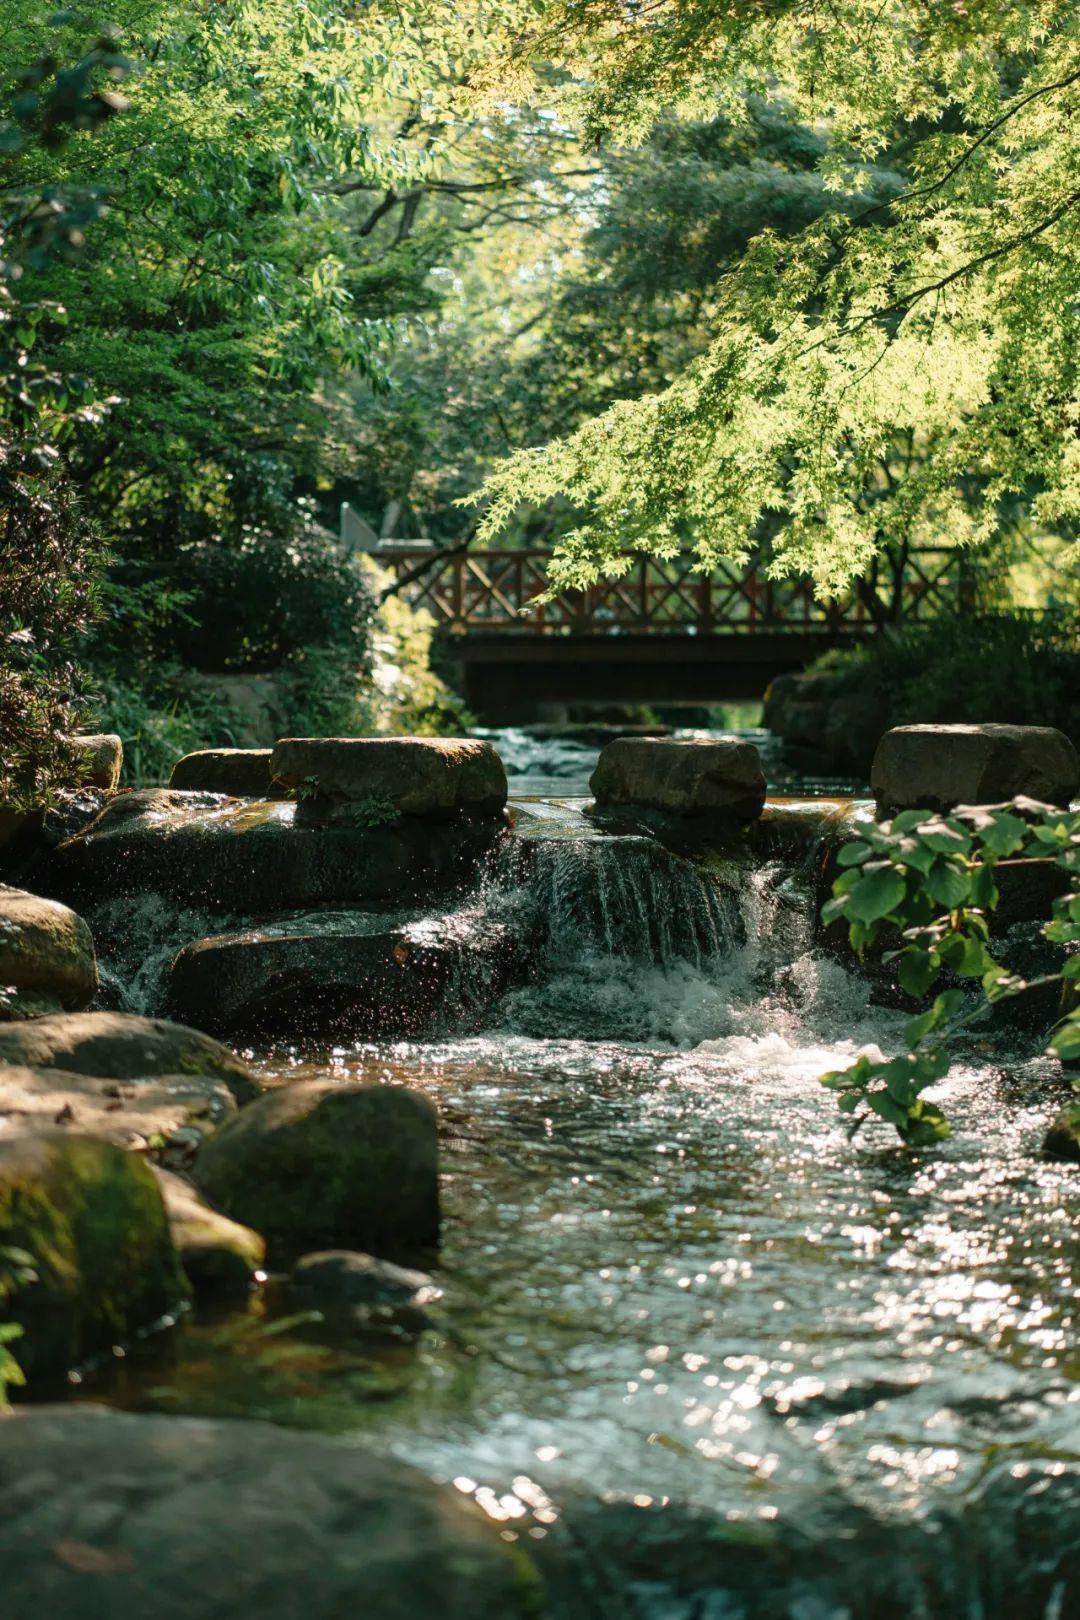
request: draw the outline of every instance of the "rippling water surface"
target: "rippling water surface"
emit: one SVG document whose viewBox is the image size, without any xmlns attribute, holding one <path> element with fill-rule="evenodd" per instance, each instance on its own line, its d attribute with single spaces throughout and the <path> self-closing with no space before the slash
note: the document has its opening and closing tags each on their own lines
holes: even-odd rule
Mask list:
<svg viewBox="0 0 1080 1620">
<path fill-rule="evenodd" d="M 445 1292 L 432 1329 L 413 1347 L 335 1340 L 319 1324 L 281 1316 L 271 1296 L 246 1314 L 195 1323 L 107 1375 L 112 1397 L 136 1406 L 255 1415 L 363 1436 L 472 1495 L 509 1536 L 526 1539 L 549 1564 L 567 1614 L 652 1620 L 836 1620 L 907 1615 L 978 1620 L 1021 1614 L 1063 1620 L 1080 1609 L 1061 1569 L 1080 1560 L 1077 1173 L 1039 1158 L 1039 1140 L 1062 1089 L 1045 1060 L 976 1043 L 936 1092 L 956 1124 L 952 1140 L 931 1153 L 908 1153 L 878 1124 L 851 1141 L 818 1077 L 867 1046 L 897 1045 L 902 1017 L 870 1003 L 866 985 L 811 949 L 809 894 L 799 874 L 775 864 L 744 874 L 725 904 L 738 926 L 693 960 L 670 949 L 613 955 L 586 933 L 561 949 L 556 928 L 540 965 L 500 1003 L 484 1033 L 467 1038 L 261 1054 L 273 1082 L 323 1075 L 415 1085 L 433 1096 L 444 1128 L 444 1245 L 429 1262 Z"/>
</svg>

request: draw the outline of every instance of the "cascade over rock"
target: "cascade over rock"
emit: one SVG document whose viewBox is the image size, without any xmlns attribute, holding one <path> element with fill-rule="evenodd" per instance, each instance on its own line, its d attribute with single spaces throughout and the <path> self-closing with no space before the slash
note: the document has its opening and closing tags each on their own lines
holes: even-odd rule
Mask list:
<svg viewBox="0 0 1080 1620">
<path fill-rule="evenodd" d="M 84 832 L 60 845 L 47 860 L 41 882 L 52 893 L 97 904 L 120 894 L 156 892 L 186 904 L 249 914 L 330 904 L 370 902 L 404 904 L 442 892 L 467 878 L 504 830 L 499 818 L 459 816 L 436 822 L 420 816 L 402 815 L 385 824 L 339 823 L 291 803 L 236 801 L 204 794 L 149 789 L 114 800 Z"/>
<path fill-rule="evenodd" d="M 41 880 L 53 893 L 99 903 L 119 894 L 160 893 L 186 905 L 250 913 L 354 902 L 391 902 L 399 906 L 447 891 L 470 875 L 505 830 L 495 816 L 455 816 L 441 822 L 404 814 L 386 825 L 340 824 L 283 802 L 240 802 L 210 795 L 151 789 L 115 800 L 85 831 L 53 851 Z"/>
<path fill-rule="evenodd" d="M 216 1033 L 308 1033 L 331 1030 L 360 1035 L 392 1037 L 421 1034 L 478 1020 L 505 986 L 514 962 L 513 942 L 507 929 L 475 912 L 395 915 L 329 911 L 277 919 L 263 927 L 215 936 L 184 946 L 170 968 L 166 1007 L 172 1015 Z"/>
</svg>

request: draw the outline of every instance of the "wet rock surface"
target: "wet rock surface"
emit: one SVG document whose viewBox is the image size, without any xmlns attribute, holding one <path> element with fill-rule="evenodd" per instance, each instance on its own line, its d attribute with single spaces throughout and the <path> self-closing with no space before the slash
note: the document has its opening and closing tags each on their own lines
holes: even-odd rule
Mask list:
<svg viewBox="0 0 1080 1620">
<path fill-rule="evenodd" d="M 168 1170 L 155 1167 L 155 1174 L 163 1199 L 173 1240 L 184 1272 L 197 1298 L 214 1300 L 241 1299 L 248 1293 L 255 1275 L 265 1260 L 266 1244 L 258 1233 L 214 1210 L 185 1178 Z"/>
<path fill-rule="evenodd" d="M 162 1020 L 122 1012 L 88 1012 L 39 1018 L 0 1028 L 0 1064 L 57 1070 L 120 1081 L 152 1076 L 204 1076 L 225 1081 L 239 1104 L 261 1095 L 261 1088 L 250 1068 L 226 1047 L 200 1031 Z"/>
<path fill-rule="evenodd" d="M 874 758 L 870 782 L 880 815 L 910 808 L 949 809 L 959 805 L 995 804 L 1019 795 L 1065 807 L 1080 790 L 1080 760 L 1071 741 L 1056 728 L 999 724 L 958 724 L 950 725 L 913 725 L 893 728 L 880 739 Z"/>
<path fill-rule="evenodd" d="M 275 745 L 271 761 L 271 775 L 293 790 L 308 787 L 326 797 L 383 804 L 399 815 L 445 817 L 460 812 L 492 816 L 503 809 L 508 795 L 504 766 L 490 743 L 476 739 L 395 737 L 350 739 L 284 738 Z"/>
<path fill-rule="evenodd" d="M 0 885 L 0 1020 L 23 1017 L 64 1009 L 83 1009 L 92 999 L 99 985 L 92 934 L 84 920 L 64 905 L 17 888 Z"/>
<path fill-rule="evenodd" d="M 170 775 L 169 789 L 185 791 L 200 791 L 237 797 L 263 798 L 274 796 L 270 768 L 271 749 L 203 749 L 187 754 L 176 763 Z"/>
<path fill-rule="evenodd" d="M 294 1035 L 333 1032 L 357 1035 L 414 1035 L 476 1023 L 507 984 L 514 959 L 513 942 L 506 928 L 467 913 L 407 917 L 327 911 L 276 921 L 260 929 L 214 936 L 184 947 L 170 968 L 166 1007 L 174 1016 L 215 1033 L 282 1034 Z"/>
<path fill-rule="evenodd" d="M 454 817 L 441 822 L 405 814 L 375 825 L 338 820 L 285 802 L 239 802 L 204 794 L 151 789 L 115 800 L 83 833 L 59 846 L 43 865 L 41 883 L 50 893 L 92 905 L 126 893 L 155 892 L 188 905 L 201 904 L 216 910 L 251 913 L 347 903 L 408 903 L 442 894 L 474 875 L 480 862 L 504 832 L 499 817 Z"/>
<path fill-rule="evenodd" d="M 603 750 L 590 783 L 599 807 L 632 805 L 685 817 L 739 822 L 754 820 L 763 810 L 767 789 L 758 751 L 752 744 L 740 741 L 631 738 L 609 743 Z"/>
<path fill-rule="evenodd" d="M 81 1134 L 93 1136 L 176 1165 L 188 1163 L 216 1127 L 237 1112 L 235 1099 L 224 1080 L 198 1075 L 168 1075 L 129 1081 L 77 1075 L 59 1070 L 18 1067 L 0 1064 L 0 1132 L 7 1134 L 56 1126 Z"/>
<path fill-rule="evenodd" d="M 525 1551 L 500 1540 L 498 1530 L 448 1488 L 432 1485 L 420 1473 L 341 1441 L 287 1432 L 271 1425 L 112 1413 L 98 1408 L 45 1408 L 0 1419 L 0 1562 L 4 1570 L 4 1620 L 128 1620 L 143 1614 L 165 1620 L 292 1620 L 301 1611 L 309 1620 L 337 1620 L 352 1614 L 367 1620 L 537 1620 L 544 1609 L 542 1586 Z"/>
<path fill-rule="evenodd" d="M 435 1115 L 430 1103 L 418 1094 L 397 1086 L 357 1086 L 324 1081 L 299 1083 L 275 1091 L 245 1109 L 204 1146 L 195 1165 L 196 1186 L 224 1213 L 262 1233 L 279 1251 L 297 1252 L 317 1246 L 353 1247 L 392 1257 L 426 1248 L 437 1241 L 439 1228 L 438 1152 Z"/>
<path fill-rule="evenodd" d="M 146 1329 L 187 1295 L 187 1284 L 180 1269 L 161 1196 L 150 1167 L 138 1157 L 102 1140 L 55 1129 L 0 1142 L 0 1247 L 26 1255 L 29 1264 L 15 1267 L 16 1282 L 0 1306 L 0 1315 L 25 1330 L 10 1346 L 30 1380 L 56 1375 Z"/>
<path fill-rule="evenodd" d="M 441 1299 L 442 1291 L 426 1273 L 406 1268 L 356 1251 L 336 1250 L 305 1254 L 292 1270 L 291 1293 L 298 1307 L 319 1310 L 331 1325 L 365 1331 L 385 1331 L 420 1332 L 428 1323 L 427 1308 Z"/>
</svg>

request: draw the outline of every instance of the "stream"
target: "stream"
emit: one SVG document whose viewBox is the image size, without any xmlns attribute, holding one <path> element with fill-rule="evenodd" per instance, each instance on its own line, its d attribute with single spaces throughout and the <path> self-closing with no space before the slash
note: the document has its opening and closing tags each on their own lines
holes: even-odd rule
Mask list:
<svg viewBox="0 0 1080 1620">
<path fill-rule="evenodd" d="M 903 1152 L 886 1126 L 870 1125 L 853 1142 L 818 1076 L 869 1046 L 896 1047 L 904 1015 L 873 1003 L 868 983 L 814 949 L 812 886 L 804 863 L 786 854 L 713 873 L 657 867 L 648 839 L 601 837 L 582 817 L 580 760 L 517 733 L 498 735 L 521 825 L 541 840 L 524 874 L 494 871 L 476 905 L 544 941 L 533 970 L 502 997 L 481 1030 L 423 1040 L 265 1049 L 250 1054 L 273 1084 L 326 1076 L 417 1086 L 435 1101 L 443 1130 L 443 1246 L 424 1261 L 444 1293 L 415 1344 L 335 1337 L 320 1321 L 289 1316 L 271 1283 L 246 1311 L 190 1318 L 85 1376 L 72 1395 L 143 1410 L 257 1417 L 359 1438 L 454 1485 L 539 1559 L 559 1614 L 590 1620 L 827 1620 L 1068 1618 L 1064 1587 L 1045 1573 L 1065 1542 L 1080 1559 L 1080 1423 L 1076 1172 L 1039 1157 L 1039 1140 L 1062 1089 L 1027 1046 L 978 1037 L 935 1092 L 955 1124 L 952 1139 L 931 1153 Z M 201 917 L 141 918 L 135 913 L 126 949 L 106 964 L 140 1005 L 153 1007 L 154 963 L 207 928 Z"/>
</svg>

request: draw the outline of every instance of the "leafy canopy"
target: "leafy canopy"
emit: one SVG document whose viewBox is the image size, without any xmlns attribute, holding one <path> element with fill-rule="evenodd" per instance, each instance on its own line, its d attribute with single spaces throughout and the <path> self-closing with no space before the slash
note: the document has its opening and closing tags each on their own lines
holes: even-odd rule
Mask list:
<svg viewBox="0 0 1080 1620">
<path fill-rule="evenodd" d="M 641 137 L 669 110 L 745 118 L 748 97 L 784 102 L 824 140 L 819 172 L 836 205 L 792 237 L 765 229 L 715 286 L 712 343 L 665 388 L 620 401 L 560 440 L 513 455 L 487 479 L 481 537 L 494 537 L 522 502 L 572 501 L 581 519 L 560 544 L 551 572 L 555 585 L 579 584 L 624 567 L 618 554 L 630 547 L 667 555 L 691 543 L 704 567 L 721 555 L 742 557 L 765 519 L 774 526 L 773 572 L 809 571 L 825 593 L 839 589 L 889 543 L 977 542 L 994 533 L 1001 505 L 1022 495 L 1039 523 L 1072 526 L 1080 514 L 1076 363 L 1080 146 L 1080 10 L 1059 0 L 973 0 L 965 6 L 927 6 L 919 0 L 683 0 L 630 10 L 613 0 L 555 0 L 474 82 L 478 93 L 523 89 L 531 75 L 573 74 L 562 97 L 594 137 Z M 889 198 L 868 196 L 868 167 L 885 161 L 906 174 L 904 189 Z M 882 459 L 904 438 L 918 447 L 900 477 L 882 475 Z"/>
</svg>

